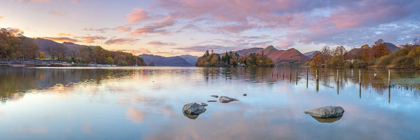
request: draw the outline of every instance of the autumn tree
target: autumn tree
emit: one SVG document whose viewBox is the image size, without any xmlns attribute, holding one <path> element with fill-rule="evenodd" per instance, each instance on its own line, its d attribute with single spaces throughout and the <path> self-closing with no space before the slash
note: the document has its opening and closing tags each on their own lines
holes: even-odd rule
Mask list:
<svg viewBox="0 0 420 140">
<path fill-rule="evenodd" d="M 0 31 L 0 59 L 10 59 L 13 57 L 16 47 L 20 44 L 21 40 L 18 38 L 12 33 L 8 32 L 8 30 L 4 28 L 1 28 Z"/>
<path fill-rule="evenodd" d="M 387 48 L 387 46 L 385 42 L 381 39 L 380 39 L 375 42 L 375 43 L 372 47 L 371 52 L 371 56 L 376 59 L 386 55 L 389 54 L 389 48 Z"/>
<path fill-rule="evenodd" d="M 38 57 L 40 48 L 38 44 L 33 40 L 29 38 L 24 37 L 20 37 L 21 43 L 16 47 L 15 52 L 14 58 L 23 59 L 34 59 Z"/>
</svg>

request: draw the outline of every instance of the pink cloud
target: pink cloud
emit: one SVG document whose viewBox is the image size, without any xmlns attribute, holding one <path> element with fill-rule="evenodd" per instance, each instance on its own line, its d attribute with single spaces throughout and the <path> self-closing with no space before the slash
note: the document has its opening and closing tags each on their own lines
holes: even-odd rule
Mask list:
<svg viewBox="0 0 420 140">
<path fill-rule="evenodd" d="M 108 38 L 101 36 L 85 36 L 83 37 L 79 37 L 81 38 L 87 43 L 95 43 L 96 40 L 104 40 Z"/>
<path fill-rule="evenodd" d="M 119 26 L 115 28 L 121 32 L 130 32 L 132 28 L 130 27 Z"/>
<path fill-rule="evenodd" d="M 59 16 L 63 15 L 63 13 L 59 11 L 55 11 L 53 10 L 48 13 L 55 16 Z"/>
<path fill-rule="evenodd" d="M 22 30 L 18 28 L 17 28 L 10 27 L 6 29 L 8 32 L 16 35 L 17 34 L 24 34 L 23 30 Z"/>
<path fill-rule="evenodd" d="M 130 44 L 134 43 L 138 41 L 139 41 L 139 39 L 123 38 L 118 38 L 114 39 L 110 39 L 105 42 L 105 44 L 110 45 L 117 45 Z"/>
<path fill-rule="evenodd" d="M 4 16 L 0 16 L 0 20 L 5 18 L 4 17 Z"/>
<path fill-rule="evenodd" d="M 77 40 L 72 38 L 66 37 L 42 37 L 45 39 L 51 40 L 59 42 L 73 42 L 71 43 L 80 42 Z"/>
<path fill-rule="evenodd" d="M 13 1 L 26 2 L 39 3 L 49 3 L 52 1 L 50 0 L 15 0 Z"/>
<path fill-rule="evenodd" d="M 66 33 L 58 33 L 57 35 L 61 37 L 65 36 L 70 37 L 72 36 L 72 34 Z"/>
<path fill-rule="evenodd" d="M 169 30 L 168 32 L 165 28 L 171 26 L 175 24 L 175 19 L 173 17 L 169 16 L 168 16 L 160 22 L 150 24 L 145 26 L 141 28 L 136 29 L 129 34 L 132 35 L 139 36 L 151 33 L 169 34 Z"/>
<path fill-rule="evenodd" d="M 148 42 L 147 44 L 157 46 L 173 46 L 177 44 L 168 42 L 154 41 L 150 41 L 152 42 Z"/>
<path fill-rule="evenodd" d="M 129 20 L 128 24 L 131 24 L 140 22 L 148 19 L 149 18 L 148 14 L 145 10 L 137 8 L 134 8 L 132 13 L 131 13 L 126 16 Z"/>
</svg>

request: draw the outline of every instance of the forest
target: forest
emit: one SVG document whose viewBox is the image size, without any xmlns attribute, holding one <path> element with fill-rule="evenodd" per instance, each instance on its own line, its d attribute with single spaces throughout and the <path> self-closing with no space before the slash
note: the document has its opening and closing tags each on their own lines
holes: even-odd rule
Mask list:
<svg viewBox="0 0 420 140">
<path fill-rule="evenodd" d="M 0 28 L 0 59 L 30 60 L 58 60 L 72 62 L 78 64 L 107 64 L 123 66 L 132 66 L 136 65 L 141 66 L 145 66 L 146 64 L 143 59 L 130 53 L 119 51 L 109 51 L 99 46 L 92 47 L 84 46 L 79 49 L 71 49 L 63 44 L 46 46 L 45 52 L 40 52 L 40 46 L 32 39 L 25 36 L 21 34 L 14 34 L 10 32 L 5 28 Z M 48 55 L 50 58 L 45 57 Z"/>
<path fill-rule="evenodd" d="M 343 46 L 339 46 L 335 48 L 331 48 L 327 46 L 323 48 L 319 53 L 315 54 L 310 63 L 310 66 L 315 67 L 347 68 L 412 68 L 419 68 L 420 60 L 420 41 L 416 37 L 413 41 L 413 44 L 406 44 L 401 48 L 397 48 L 395 52 L 392 52 L 388 46 L 387 48 L 387 43 L 382 39 L 377 40 L 374 44 L 370 46 L 367 44 L 363 45 L 359 48 L 357 48 L 347 51 Z"/>
<path fill-rule="evenodd" d="M 235 52 L 230 51 L 225 53 L 221 55 L 213 52 L 212 50 L 211 55 L 208 50 L 207 50 L 203 56 L 199 57 L 196 63 L 196 66 L 207 67 L 234 67 L 241 66 L 262 67 L 272 67 L 275 65 L 274 64 L 270 58 L 263 54 L 253 53 L 251 53 L 247 55 L 241 56 Z"/>
</svg>

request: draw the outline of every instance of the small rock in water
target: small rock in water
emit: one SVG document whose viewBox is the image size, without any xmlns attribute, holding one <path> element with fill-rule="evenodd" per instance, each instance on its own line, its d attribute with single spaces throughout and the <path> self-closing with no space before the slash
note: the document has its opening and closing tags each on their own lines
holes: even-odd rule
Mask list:
<svg viewBox="0 0 420 140">
<path fill-rule="evenodd" d="M 345 112 L 343 108 L 340 106 L 327 106 L 323 107 L 312 109 L 307 110 L 303 113 L 311 115 L 312 117 L 325 118 L 330 118 L 339 117 L 343 116 L 344 112 Z"/>
<path fill-rule="evenodd" d="M 216 95 L 211 95 L 211 97 L 218 98 L 220 96 Z"/>
<path fill-rule="evenodd" d="M 201 103 L 202 106 L 207 106 L 209 105 L 205 103 Z"/>
<path fill-rule="evenodd" d="M 206 111 L 206 108 L 203 106 L 199 104 L 195 103 L 188 103 L 190 104 L 185 104 L 183 107 L 182 111 L 187 114 L 194 115 L 198 115 Z"/>
<path fill-rule="evenodd" d="M 217 102 L 217 100 L 208 100 L 208 102 Z"/>
<path fill-rule="evenodd" d="M 247 96 L 246 92 L 244 95 L 243 93 L 243 96 Z"/>
<path fill-rule="evenodd" d="M 239 101 L 237 99 L 228 97 L 226 96 L 220 96 L 219 101 L 219 102 L 224 103 L 228 103 L 232 101 Z"/>
<path fill-rule="evenodd" d="M 199 104 L 195 103 L 188 103 L 190 104 L 185 104 L 183 107 L 182 111 L 183 111 L 184 116 L 188 117 L 190 119 L 196 119 L 199 115 L 200 114 L 205 112 L 206 110 L 207 109 L 203 106 Z"/>
</svg>

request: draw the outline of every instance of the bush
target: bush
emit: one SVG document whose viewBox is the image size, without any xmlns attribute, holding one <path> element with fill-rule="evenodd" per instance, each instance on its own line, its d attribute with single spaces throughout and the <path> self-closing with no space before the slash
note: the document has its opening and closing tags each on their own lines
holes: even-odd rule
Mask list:
<svg viewBox="0 0 420 140">
<path fill-rule="evenodd" d="M 345 68 L 353 68 L 353 64 L 350 62 L 345 62 L 344 65 Z"/>
<path fill-rule="evenodd" d="M 392 64 L 394 68 L 414 68 L 415 66 L 415 62 L 413 58 L 408 56 L 401 56 L 403 57 L 399 57 L 392 61 Z"/>
<path fill-rule="evenodd" d="M 395 57 L 392 55 L 386 55 L 382 57 L 377 61 L 377 66 L 381 67 L 385 67 L 391 64 L 391 63 Z"/>
<path fill-rule="evenodd" d="M 404 49 L 400 49 L 394 53 L 395 55 L 395 56 L 399 57 L 403 56 L 407 56 L 409 54 L 410 50 L 406 48 L 402 48 Z"/>
<path fill-rule="evenodd" d="M 353 63 L 353 67 L 356 68 L 366 68 L 368 65 L 366 61 L 362 60 L 354 60 Z"/>
</svg>

